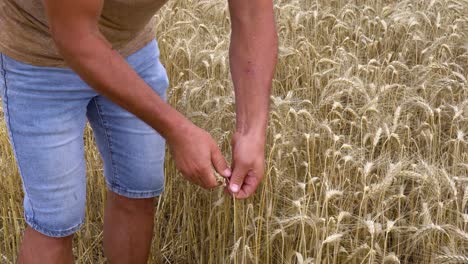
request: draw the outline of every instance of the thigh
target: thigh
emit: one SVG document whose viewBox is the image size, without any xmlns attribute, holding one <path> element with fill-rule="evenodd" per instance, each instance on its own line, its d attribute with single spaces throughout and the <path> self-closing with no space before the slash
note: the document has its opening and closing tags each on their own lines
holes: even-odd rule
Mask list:
<svg viewBox="0 0 468 264">
<path fill-rule="evenodd" d="M 10 138 L 22 179 L 25 194 L 24 201 L 26 222 L 33 228 L 42 233 L 49 236 L 65 236 L 74 232 L 82 222 L 84 214 L 85 194 L 85 163 L 83 149 L 83 131 L 86 120 L 86 109 L 87 103 L 92 97 L 92 91 L 85 89 L 85 85 L 71 70 L 59 68 L 40 67 L 24 64 L 0 54 L 1 58 L 3 88 L 2 93 L 3 108 Z"/>
<path fill-rule="evenodd" d="M 158 196 L 162 192 L 164 185 L 164 171 L 165 141 L 163 137 L 152 128 L 134 115 L 102 96 L 96 96 L 88 107 L 88 118 L 94 132 L 97 144 L 102 156 L 104 164 L 104 172 L 108 188 L 115 193 L 131 198 L 145 198 Z M 159 60 L 159 52 L 157 42 L 153 41 L 129 57 L 127 61 L 152 89 L 164 99 L 168 84 L 166 72 Z"/>
</svg>

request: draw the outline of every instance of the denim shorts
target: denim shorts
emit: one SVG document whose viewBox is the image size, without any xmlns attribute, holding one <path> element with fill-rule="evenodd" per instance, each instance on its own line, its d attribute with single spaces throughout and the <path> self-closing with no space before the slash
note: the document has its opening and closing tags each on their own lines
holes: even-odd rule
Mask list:
<svg viewBox="0 0 468 264">
<path fill-rule="evenodd" d="M 98 148 L 103 160 L 105 181 L 108 189 L 120 195 L 131 198 L 148 198 L 160 195 L 164 186 L 164 170 L 165 140 L 152 128 L 135 116 L 99 94 L 84 82 L 75 72 L 68 68 L 34 66 L 20 62 L 0 53 L 0 90 L 2 97 L 4 115 L 8 130 L 10 140 L 22 179 L 24 194 L 24 214 L 27 224 L 42 234 L 52 237 L 62 237 L 70 235 L 77 231 L 83 223 L 85 212 L 86 186 L 86 164 L 84 156 L 84 129 L 88 120 L 92 128 Z M 169 85 L 166 71 L 159 59 L 158 43 L 154 40 L 127 58 L 127 62 L 152 89 L 166 101 L 166 91 Z"/>
</svg>

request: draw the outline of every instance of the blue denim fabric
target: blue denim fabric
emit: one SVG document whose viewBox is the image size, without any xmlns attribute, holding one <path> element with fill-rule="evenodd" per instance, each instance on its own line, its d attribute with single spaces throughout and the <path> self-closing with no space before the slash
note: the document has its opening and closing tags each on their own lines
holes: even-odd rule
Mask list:
<svg viewBox="0 0 468 264">
<path fill-rule="evenodd" d="M 86 169 L 83 136 L 87 119 L 93 130 L 104 164 L 104 173 L 107 186 L 111 191 L 129 198 L 145 198 L 157 196 L 163 191 L 164 175 L 165 140 L 155 130 L 133 115 L 97 93 L 69 68 L 44 67 L 34 66 L 17 61 L 0 53 L 0 91 L 2 96 L 3 108 L 11 142 L 22 179 L 24 192 L 24 213 L 26 221 L 32 228 L 45 235 L 53 237 L 67 236 L 77 231 L 83 222 L 85 211 L 86 187 Z M 153 40 L 143 48 L 126 58 L 130 65 L 149 86 L 165 100 L 168 81 L 166 71 L 160 62 L 157 42 Z"/>
</svg>

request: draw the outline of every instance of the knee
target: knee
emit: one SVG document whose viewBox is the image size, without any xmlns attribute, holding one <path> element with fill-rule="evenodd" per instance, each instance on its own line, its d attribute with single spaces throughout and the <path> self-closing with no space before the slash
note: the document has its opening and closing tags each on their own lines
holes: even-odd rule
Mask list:
<svg viewBox="0 0 468 264">
<path fill-rule="evenodd" d="M 117 210 L 125 214 L 131 215 L 140 214 L 144 214 L 153 215 L 154 211 L 154 203 L 155 199 L 154 197 L 148 198 L 129 198 L 115 193 L 111 191 L 107 191 L 107 206 L 111 209 Z"/>
</svg>

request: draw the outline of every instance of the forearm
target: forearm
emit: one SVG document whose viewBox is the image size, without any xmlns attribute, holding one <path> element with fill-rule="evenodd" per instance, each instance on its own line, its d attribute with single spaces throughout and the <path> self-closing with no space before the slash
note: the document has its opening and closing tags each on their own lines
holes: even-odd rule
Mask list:
<svg viewBox="0 0 468 264">
<path fill-rule="evenodd" d="M 85 81 L 94 89 L 114 102 L 140 118 L 156 130 L 167 139 L 172 135 L 171 131 L 179 131 L 178 126 L 185 124 L 186 119 L 179 113 L 158 96 L 116 51 L 112 49 L 110 45 L 99 32 L 92 32 L 81 33 L 56 38 L 56 43 L 67 63 Z M 75 43 L 81 43 L 77 46 Z"/>
<path fill-rule="evenodd" d="M 232 16 L 232 30 L 230 50 L 230 60 L 231 72 L 235 89 L 236 111 L 236 130 L 242 134 L 251 134 L 264 136 L 268 122 L 269 102 L 272 80 L 277 58 L 277 37 L 272 10 L 259 8 L 252 13 L 244 13 L 244 15 Z"/>
</svg>

